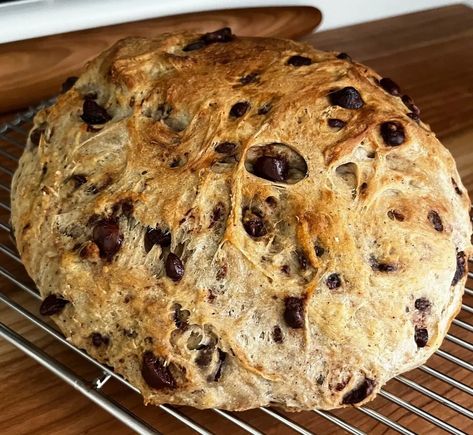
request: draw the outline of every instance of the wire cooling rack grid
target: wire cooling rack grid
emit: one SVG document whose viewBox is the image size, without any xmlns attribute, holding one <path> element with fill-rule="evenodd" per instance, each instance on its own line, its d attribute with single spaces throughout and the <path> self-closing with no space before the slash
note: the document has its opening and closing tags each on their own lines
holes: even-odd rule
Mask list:
<svg viewBox="0 0 473 435">
<path fill-rule="evenodd" d="M 467 288 L 461 310 L 440 350 L 423 366 L 388 383 L 375 401 L 361 408 L 352 408 L 328 412 L 316 410 L 309 412 L 289 414 L 269 408 L 264 408 L 246 413 L 232 413 L 220 410 L 199 411 L 206 414 L 204 425 L 192 412 L 191 408 L 178 408 L 167 405 L 160 406 L 162 413 L 172 416 L 175 426 L 202 434 L 231 430 L 231 433 L 298 433 L 302 434 L 321 433 L 393 433 L 410 434 L 427 432 L 461 434 L 473 433 L 473 390 L 472 386 L 473 358 L 473 289 Z M 39 331 L 52 337 L 75 354 L 99 374 L 87 380 L 39 348 L 31 341 L 0 321 L 0 336 L 18 348 L 136 432 L 144 434 L 159 433 L 160 422 L 147 423 L 140 414 L 140 406 L 132 411 L 121 403 L 113 394 L 105 394 L 104 387 L 116 381 L 128 389 L 130 394 L 140 394 L 138 390 L 111 369 L 97 362 L 84 351 L 73 346 L 54 327 L 38 314 L 39 295 L 24 271 L 14 245 L 9 238 L 9 199 L 11 178 L 24 147 L 33 117 L 38 110 L 55 102 L 53 98 L 36 107 L 17 115 L 9 123 L 0 124 L 0 300 L 10 311 L 32 323 Z M 28 308 L 32 303 L 25 304 L 25 297 L 36 299 L 33 311 Z M 209 426 L 208 421 L 220 421 Z M 473 273 L 469 273 L 469 278 L 473 278 Z"/>
</svg>

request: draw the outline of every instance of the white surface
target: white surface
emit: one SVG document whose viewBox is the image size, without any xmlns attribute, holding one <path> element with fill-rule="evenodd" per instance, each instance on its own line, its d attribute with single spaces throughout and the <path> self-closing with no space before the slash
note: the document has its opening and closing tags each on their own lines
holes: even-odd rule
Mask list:
<svg viewBox="0 0 473 435">
<path fill-rule="evenodd" d="M 323 20 L 319 31 L 419 10 L 462 2 L 459 0 L 270 0 L 117 0 L 25 0 L 12 3 L 0 3 L 0 43 L 77 30 L 145 19 L 155 17 L 201 11 L 234 8 L 269 6 L 310 5 L 318 7 L 322 12 Z M 473 0 L 463 0 L 463 3 L 473 6 Z"/>
</svg>

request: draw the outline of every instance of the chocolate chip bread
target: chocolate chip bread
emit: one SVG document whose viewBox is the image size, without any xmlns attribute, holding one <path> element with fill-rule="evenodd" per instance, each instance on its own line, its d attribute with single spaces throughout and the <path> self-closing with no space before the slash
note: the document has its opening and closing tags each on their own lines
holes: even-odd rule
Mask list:
<svg viewBox="0 0 473 435">
<path fill-rule="evenodd" d="M 70 80 L 55 105 L 38 113 L 12 187 L 12 221 L 19 253 L 44 298 L 40 313 L 51 316 L 68 339 L 117 371 L 140 389 L 147 403 L 168 403 L 239 410 L 272 404 L 289 410 L 328 409 L 367 402 L 391 377 L 422 364 L 439 347 L 460 305 L 471 248 L 468 194 L 459 177 L 453 158 L 419 117 L 419 108 L 393 81 L 352 60 L 348 55 L 318 51 L 307 45 L 285 40 L 236 37 L 227 29 L 203 35 L 187 33 L 167 34 L 155 40 L 136 38 L 122 40 L 88 64 L 78 81 Z"/>
</svg>

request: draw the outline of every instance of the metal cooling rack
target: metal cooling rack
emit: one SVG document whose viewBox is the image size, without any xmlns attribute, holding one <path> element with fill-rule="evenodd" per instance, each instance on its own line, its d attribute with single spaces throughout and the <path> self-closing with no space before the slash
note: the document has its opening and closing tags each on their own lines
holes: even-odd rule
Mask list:
<svg viewBox="0 0 473 435">
<path fill-rule="evenodd" d="M 407 434 L 424 433 L 428 431 L 461 434 L 473 433 L 473 306 L 473 289 L 467 288 L 461 310 L 440 350 L 423 366 L 388 383 L 379 394 L 376 400 L 361 408 L 352 408 L 327 412 L 318 410 L 294 414 L 287 414 L 267 407 L 244 413 L 233 413 L 215 409 L 203 412 L 196 418 L 190 408 L 161 405 L 162 418 L 166 413 L 175 419 L 175 426 L 183 425 L 189 430 L 202 434 L 221 432 L 260 434 L 265 433 L 347 433 L 359 435 L 366 433 L 396 433 Z M 91 379 L 85 379 L 49 355 L 5 324 L 0 321 L 0 336 L 18 348 L 136 432 L 143 434 L 159 433 L 159 422 L 148 423 L 140 416 L 139 407 L 132 411 L 126 407 L 112 394 L 105 394 L 104 387 L 114 382 L 121 384 L 130 390 L 129 394 L 139 394 L 139 390 L 108 367 L 96 361 L 84 351 L 73 346 L 53 326 L 38 315 L 37 307 L 40 296 L 22 268 L 20 259 L 13 244 L 9 238 L 9 199 L 11 178 L 23 149 L 35 113 L 40 109 L 55 102 L 53 98 L 32 109 L 17 115 L 9 122 L 0 125 L 0 301 L 17 315 L 28 320 L 37 328 L 76 354 L 78 358 L 98 371 L 98 375 Z M 24 302 L 20 304 L 16 299 L 35 298 L 35 312 L 30 311 Z M 221 428 L 214 431 L 200 421 L 203 413 L 206 422 L 220 420 L 212 428 Z M 469 278 L 473 278 L 473 273 L 469 273 Z"/>
</svg>

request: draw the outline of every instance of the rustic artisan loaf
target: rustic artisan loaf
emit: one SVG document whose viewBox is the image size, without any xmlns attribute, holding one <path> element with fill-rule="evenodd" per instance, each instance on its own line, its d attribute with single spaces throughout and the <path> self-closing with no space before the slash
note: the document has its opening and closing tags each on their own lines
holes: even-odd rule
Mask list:
<svg viewBox="0 0 473 435">
<path fill-rule="evenodd" d="M 307 45 L 285 40 L 234 37 L 228 28 L 205 35 L 187 33 L 167 34 L 153 40 L 134 38 L 122 40 L 87 65 L 82 75 L 53 105 L 38 114 L 12 185 L 12 222 L 19 251 L 27 269 L 45 298 L 40 313 L 51 316 L 72 343 L 109 365 L 139 388 L 148 404 L 170 403 L 238 410 L 273 404 L 291 410 L 318 408 L 329 409 L 370 400 L 388 379 L 423 363 L 438 348 L 460 306 L 470 247 L 469 198 L 456 170 L 453 158 L 419 117 L 418 107 L 391 81 L 345 55 L 318 51 Z"/>
</svg>

